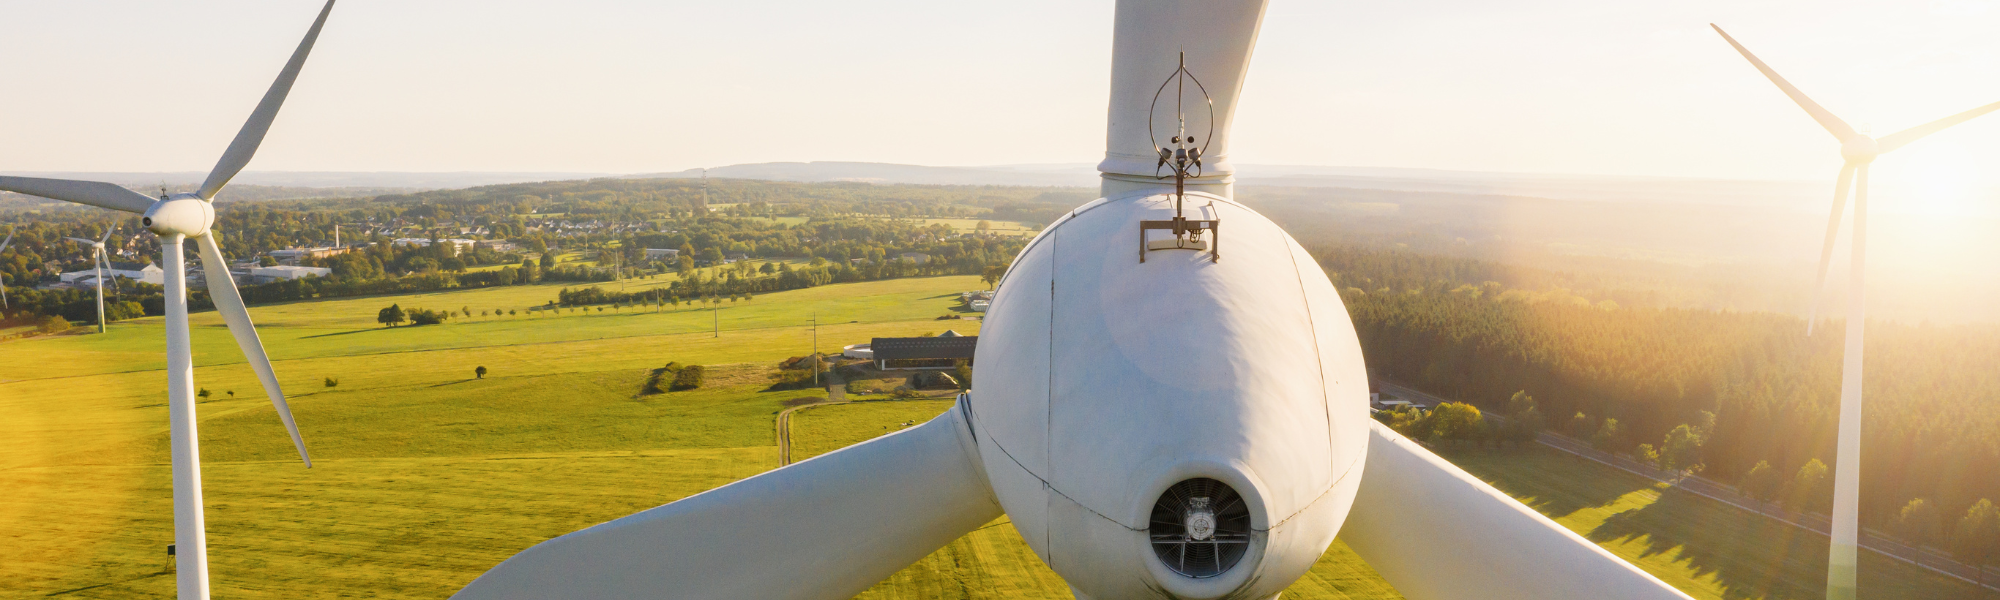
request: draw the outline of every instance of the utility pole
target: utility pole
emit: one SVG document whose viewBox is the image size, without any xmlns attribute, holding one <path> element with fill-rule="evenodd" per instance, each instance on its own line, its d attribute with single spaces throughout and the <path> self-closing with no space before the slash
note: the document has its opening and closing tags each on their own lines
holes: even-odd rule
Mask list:
<svg viewBox="0 0 2000 600">
<path fill-rule="evenodd" d="M 719 338 L 719 303 L 712 301 L 715 299 L 711 296 L 712 315 L 714 331 L 713 337 Z"/>
<path fill-rule="evenodd" d="M 819 372 L 820 370 L 820 359 L 817 347 L 817 317 L 816 310 L 813 314 L 812 339 L 812 353 L 814 361 L 814 367 L 815 387 L 820 387 L 820 382 Z"/>
<path fill-rule="evenodd" d="M 705 213 L 708 209 L 709 197 L 708 190 L 708 181 L 705 167 L 702 170 L 702 191 L 703 203 L 702 207 Z"/>
</svg>

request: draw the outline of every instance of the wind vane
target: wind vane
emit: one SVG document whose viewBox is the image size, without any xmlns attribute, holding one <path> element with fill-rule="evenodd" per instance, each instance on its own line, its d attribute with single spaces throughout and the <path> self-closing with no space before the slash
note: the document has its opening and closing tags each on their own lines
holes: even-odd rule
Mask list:
<svg viewBox="0 0 2000 600">
<path fill-rule="evenodd" d="M 1219 261 L 1219 219 L 1191 220 L 1185 217 L 1185 180 L 1189 177 L 1200 177 L 1203 172 L 1202 158 L 1213 138 L 1213 102 L 1200 82 L 1185 67 L 1185 52 L 1180 55 L 1178 68 L 1160 86 L 1149 109 L 1148 128 L 1149 137 L 1158 153 L 1156 179 L 1173 178 L 1175 183 L 1174 199 L 1175 215 L 1171 220 L 1141 220 L 1141 263 L 1145 262 L 1147 251 L 1181 249 L 1210 252 L 1211 262 Z M 1175 105 L 1176 129 L 1168 145 L 1161 145 L 1153 128 L 1153 112 L 1159 108 L 1159 98 L 1169 84 L 1176 88 Z M 1196 144 L 1196 138 L 1187 131 L 1187 121 L 1182 101 L 1187 82 L 1194 82 L 1208 112 L 1207 131 Z M 1174 238 L 1155 241 L 1147 241 L 1146 232 L 1152 230 L 1170 230 Z M 1167 174 L 1161 174 L 1162 169 L 1172 170 Z M 1210 240 L 1203 239 L 1205 233 L 1209 234 Z"/>
</svg>

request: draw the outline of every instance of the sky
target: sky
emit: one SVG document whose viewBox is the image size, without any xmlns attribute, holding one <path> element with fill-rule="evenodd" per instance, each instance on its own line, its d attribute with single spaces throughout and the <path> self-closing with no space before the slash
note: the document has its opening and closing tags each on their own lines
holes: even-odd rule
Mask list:
<svg viewBox="0 0 2000 600">
<path fill-rule="evenodd" d="M 830 160 L 956 165 L 1096 162 L 1104 145 L 1112 1 L 941 2 L 346 0 L 339 4 L 252 171 L 564 171 L 640 173 L 754 162 Z M 1715 21 L 1834 113 L 1879 136 L 2000 99 L 2000 0 L 1695 0 L 1668 2 L 1411 0 L 1388 2 L 1272 1 L 1238 112 L 1233 153 L 1239 163 L 1828 181 L 1839 167 L 1837 144 L 1708 28 Z M 318 0 L 0 0 L 0 171 L 206 171 L 235 133 L 319 9 Z M 1942 206 L 2000 198 L 2000 113 L 1935 135 L 1876 162 L 1879 184 L 1925 190 L 1924 200 Z"/>
</svg>

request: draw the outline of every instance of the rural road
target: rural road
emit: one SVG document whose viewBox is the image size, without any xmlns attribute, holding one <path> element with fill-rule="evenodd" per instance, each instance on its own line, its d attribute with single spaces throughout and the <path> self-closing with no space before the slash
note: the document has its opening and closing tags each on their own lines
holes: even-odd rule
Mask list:
<svg viewBox="0 0 2000 600">
<path fill-rule="evenodd" d="M 1734 487 L 1697 476 L 1676 478 L 1628 457 L 1598 451 L 1582 441 L 1544 431 L 1538 439 L 1541 444 L 1637 475 L 1743 510 L 1750 511 L 1823 536 L 1829 535 L 1830 516 L 1791 512 L 1771 504 L 1744 497 Z M 1953 560 L 1949 555 L 1930 547 L 1916 548 L 1874 531 L 1864 528 L 1860 546 L 1881 555 L 1971 583 L 1980 582 L 1978 569 Z M 1382 380 L 1375 380 L 1378 390 L 1408 400 L 1416 400 L 1434 407 L 1450 400 Z M 1988 567 L 1983 580 L 1989 582 L 2000 580 L 2000 570 Z M 1992 582 L 1984 586 L 2000 592 Z"/>
<path fill-rule="evenodd" d="M 827 400 L 785 408 L 778 414 L 776 422 L 776 437 L 780 455 L 780 466 L 792 464 L 791 451 L 791 417 L 794 412 L 806 408 L 846 403 L 845 392 L 845 383 L 836 372 L 829 370 L 827 374 Z"/>
</svg>

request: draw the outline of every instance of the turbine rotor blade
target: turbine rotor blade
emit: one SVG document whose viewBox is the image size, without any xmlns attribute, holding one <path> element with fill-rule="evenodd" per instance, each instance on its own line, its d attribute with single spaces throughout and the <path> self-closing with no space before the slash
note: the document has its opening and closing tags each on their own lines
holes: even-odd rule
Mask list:
<svg viewBox="0 0 2000 600">
<path fill-rule="evenodd" d="M 265 351 L 231 276 L 216 239 L 217 232 L 212 231 L 198 238 L 203 269 L 210 296 L 266 392 L 306 467 L 311 468 L 311 461 Z"/>
<path fill-rule="evenodd" d="M 100 240 L 95 243 L 100 247 L 102 247 L 104 243 L 108 242 L 109 238 L 114 235 L 117 229 L 117 225 L 114 224 L 112 227 L 107 230 Z"/>
<path fill-rule="evenodd" d="M 696 600 L 752 598 L 849 599 L 924 556 L 1002 515 L 979 464 L 960 406 L 919 426 L 758 475 L 690 497 L 540 543 L 491 568 L 452 597 L 457 600 L 598 599 L 662 597 Z"/>
<path fill-rule="evenodd" d="M 1827 229 L 1813 293 L 1813 300 L 1808 318 L 1807 335 L 1811 336 L 1817 316 L 1817 311 L 1823 298 L 1825 284 L 1828 273 L 1840 222 L 1856 169 L 1854 163 L 1846 163 L 1837 178 L 1835 196 Z"/>
<path fill-rule="evenodd" d="M 285 100 L 312 48 L 336 0 L 328 0 L 307 34 L 279 75 L 202 185 L 198 193 L 203 200 L 212 200 L 223 187 L 246 166 L 256 152 Z"/>
<path fill-rule="evenodd" d="M 2000 109 L 2000 102 L 1996 102 L 1886 136 L 1877 140 L 1878 152 L 1886 153 L 1921 138 L 1949 127 Z"/>
<path fill-rule="evenodd" d="M 80 243 L 89 246 L 94 246 L 97 242 L 85 238 L 65 237 L 64 239 Z"/>
<path fill-rule="evenodd" d="M 1711 23 L 1712 27 L 1732 46 L 1769 79 L 1827 130 L 1840 141 L 1844 142 L 1859 135 L 1852 127 L 1812 100 L 1791 84 L 1715 24 Z"/>
<path fill-rule="evenodd" d="M 111 183 L 25 177 L 0 176 L 0 190 L 8 191 L 64 201 L 135 213 L 143 214 L 155 203 L 155 199 Z"/>
<path fill-rule="evenodd" d="M 1362 479 L 1351 511 L 1338 536 L 1400 592 L 1410 598 L 1459 600 L 1535 600 L 1551 598 L 1688 599 L 1687 595 L 1490 486 L 1383 425 L 1373 421 Z"/>
</svg>

